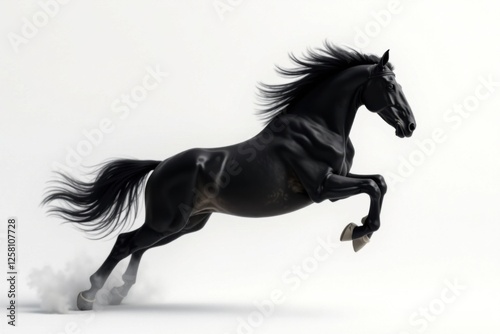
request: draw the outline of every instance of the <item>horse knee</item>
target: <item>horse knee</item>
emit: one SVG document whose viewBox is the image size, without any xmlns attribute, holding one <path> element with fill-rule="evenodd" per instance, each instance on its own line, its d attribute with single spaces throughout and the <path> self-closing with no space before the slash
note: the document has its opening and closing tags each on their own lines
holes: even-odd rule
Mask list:
<svg viewBox="0 0 500 334">
<path fill-rule="evenodd" d="M 374 179 L 380 189 L 382 195 L 384 195 L 387 191 L 387 185 L 383 176 L 381 175 L 376 175 L 375 174 Z"/>
<path fill-rule="evenodd" d="M 363 179 L 362 182 L 362 187 L 371 198 L 379 198 L 383 195 L 381 190 L 377 182 L 372 179 Z"/>
</svg>

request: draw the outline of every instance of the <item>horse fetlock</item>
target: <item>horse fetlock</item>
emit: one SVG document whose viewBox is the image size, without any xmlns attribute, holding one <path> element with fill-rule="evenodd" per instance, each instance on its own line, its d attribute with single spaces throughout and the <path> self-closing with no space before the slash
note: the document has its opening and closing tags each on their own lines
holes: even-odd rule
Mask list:
<svg viewBox="0 0 500 334">
<path fill-rule="evenodd" d="M 125 285 L 132 285 L 136 283 L 136 276 L 134 275 L 128 275 L 124 274 L 122 277 L 123 282 L 124 280 Z"/>
<path fill-rule="evenodd" d="M 371 219 L 366 221 L 366 225 L 370 232 L 374 232 L 378 230 L 379 230 L 380 226 L 381 226 L 380 221 L 379 219 Z"/>
<path fill-rule="evenodd" d="M 370 233 L 377 231 L 380 227 L 380 221 L 379 219 L 369 218 L 369 216 L 366 216 L 361 219 L 362 224 L 365 228 L 369 230 L 369 234 Z"/>
<path fill-rule="evenodd" d="M 104 285 L 105 281 L 103 278 L 95 274 L 94 274 L 90 276 L 90 279 L 89 279 L 93 289 L 94 288 L 100 289 Z"/>
</svg>

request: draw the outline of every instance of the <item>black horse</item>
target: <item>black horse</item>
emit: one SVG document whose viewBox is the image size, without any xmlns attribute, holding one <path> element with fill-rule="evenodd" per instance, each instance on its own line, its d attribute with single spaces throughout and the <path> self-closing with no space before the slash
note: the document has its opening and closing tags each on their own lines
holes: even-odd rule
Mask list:
<svg viewBox="0 0 500 334">
<path fill-rule="evenodd" d="M 51 188 L 42 202 L 46 204 L 54 200 L 63 200 L 67 205 L 51 207 L 50 211 L 73 223 L 85 231 L 101 236 L 123 228 L 127 218 L 136 214 L 137 198 L 148 173 L 152 171 L 145 188 L 145 222 L 139 229 L 119 235 L 109 255 L 101 266 L 90 278 L 91 288 L 78 294 L 77 306 L 82 310 L 91 309 L 97 292 L 103 285 L 117 263 L 131 254 L 131 260 L 123 276 L 124 285 L 112 289 L 112 303 L 120 303 L 135 282 L 140 259 L 148 248 L 164 245 L 186 234 L 200 230 L 214 212 L 249 217 L 263 217 L 284 214 L 327 199 L 334 201 L 362 193 L 368 194 L 371 200 L 368 215 L 363 218 L 361 226 L 351 223 L 342 232 L 341 241 L 352 240 L 355 252 L 362 248 L 380 225 L 380 212 L 386 186 L 382 175 L 356 175 L 349 172 L 355 151 L 349 135 L 358 108 L 363 105 L 370 111 L 379 114 L 389 125 L 393 126 L 398 137 L 410 137 L 416 126 L 415 119 L 400 86 L 396 81 L 387 50 L 381 58 L 328 44 L 323 49 L 312 51 L 302 58 L 290 56 L 296 67 L 292 69 L 278 68 L 278 73 L 296 79 L 281 85 L 260 85 L 260 92 L 264 102 L 261 114 L 267 122 L 265 128 L 253 138 L 235 145 L 219 148 L 187 150 L 163 161 L 115 160 L 102 165 L 94 182 L 83 182 L 64 175 L 58 186 Z"/>
</svg>

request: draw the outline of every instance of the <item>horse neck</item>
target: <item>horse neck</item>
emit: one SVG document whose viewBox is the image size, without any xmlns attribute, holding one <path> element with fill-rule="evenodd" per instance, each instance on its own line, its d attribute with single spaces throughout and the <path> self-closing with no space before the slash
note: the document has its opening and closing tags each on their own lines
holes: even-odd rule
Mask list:
<svg viewBox="0 0 500 334">
<path fill-rule="evenodd" d="M 357 110 L 362 105 L 361 98 L 362 88 L 368 77 L 368 71 L 366 66 L 361 65 L 356 68 L 347 69 L 331 79 L 326 81 L 318 86 L 314 91 L 301 101 L 291 113 L 298 114 L 312 120 L 326 127 L 331 131 L 340 135 L 345 139 L 348 139 Z"/>
</svg>

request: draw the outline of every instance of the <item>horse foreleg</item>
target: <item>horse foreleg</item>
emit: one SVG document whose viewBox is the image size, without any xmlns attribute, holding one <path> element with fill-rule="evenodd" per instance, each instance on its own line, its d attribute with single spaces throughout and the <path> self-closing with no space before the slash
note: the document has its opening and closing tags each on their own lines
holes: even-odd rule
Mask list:
<svg viewBox="0 0 500 334">
<path fill-rule="evenodd" d="M 387 186 L 385 180 L 382 175 L 377 174 L 369 175 L 363 175 L 348 173 L 348 177 L 360 179 L 370 179 L 374 181 L 377 185 L 379 188 L 381 192 L 380 203 L 380 210 L 381 212 L 384 197 L 387 191 Z M 364 226 L 367 217 L 366 217 L 362 219 L 362 222 Z M 371 232 L 367 235 L 370 239 L 373 233 L 373 232 Z"/>
<path fill-rule="evenodd" d="M 319 200 L 332 199 L 343 199 L 358 194 L 365 193 L 369 195 L 370 199 L 370 206 L 368 214 L 365 219 L 362 226 L 358 226 L 352 222 L 342 231 L 341 240 L 344 241 L 353 240 L 353 246 L 355 251 L 360 250 L 369 240 L 368 235 L 379 229 L 380 225 L 380 215 L 382 191 L 376 181 L 370 178 L 361 178 L 339 175 L 331 173 L 327 175 L 319 193 Z"/>
</svg>

